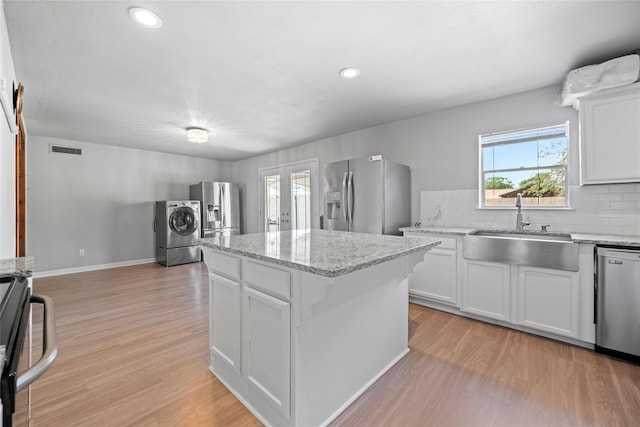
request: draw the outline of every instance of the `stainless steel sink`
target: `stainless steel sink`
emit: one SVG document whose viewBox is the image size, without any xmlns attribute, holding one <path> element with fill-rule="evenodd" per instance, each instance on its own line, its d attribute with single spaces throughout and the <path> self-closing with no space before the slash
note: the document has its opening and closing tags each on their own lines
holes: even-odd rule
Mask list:
<svg viewBox="0 0 640 427">
<path fill-rule="evenodd" d="M 572 242 L 571 234 L 561 233 L 537 232 L 529 231 L 519 232 L 508 230 L 477 230 L 463 237 L 463 252 L 464 258 L 478 260 L 539 267 L 572 271 L 578 271 L 578 244 Z"/>
</svg>

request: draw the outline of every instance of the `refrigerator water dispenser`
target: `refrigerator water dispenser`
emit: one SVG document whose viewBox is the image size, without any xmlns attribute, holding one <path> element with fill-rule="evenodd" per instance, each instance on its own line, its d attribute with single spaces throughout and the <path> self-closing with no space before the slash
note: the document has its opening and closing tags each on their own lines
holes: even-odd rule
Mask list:
<svg viewBox="0 0 640 427">
<path fill-rule="evenodd" d="M 340 208 L 341 194 L 340 192 L 327 192 L 326 195 L 326 199 L 327 207 L 326 209 L 327 219 L 337 219 L 338 212 L 336 210 Z"/>
</svg>

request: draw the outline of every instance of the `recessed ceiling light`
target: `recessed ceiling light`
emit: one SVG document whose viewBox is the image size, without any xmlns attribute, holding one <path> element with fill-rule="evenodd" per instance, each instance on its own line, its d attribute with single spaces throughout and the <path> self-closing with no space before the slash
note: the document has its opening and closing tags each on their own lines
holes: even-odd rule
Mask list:
<svg viewBox="0 0 640 427">
<path fill-rule="evenodd" d="M 187 128 L 187 137 L 188 141 L 196 143 L 205 143 L 208 139 L 208 131 L 205 129 L 194 127 L 190 128 Z"/>
<path fill-rule="evenodd" d="M 360 75 L 360 69 L 351 67 L 349 67 L 343 69 L 339 71 L 340 76 L 346 79 L 349 79 L 354 78 Z"/>
<path fill-rule="evenodd" d="M 129 9 L 129 14 L 131 18 L 135 21 L 148 28 L 160 28 L 162 25 L 162 20 L 158 15 L 151 11 L 147 9 L 137 7 L 133 7 Z"/>
</svg>

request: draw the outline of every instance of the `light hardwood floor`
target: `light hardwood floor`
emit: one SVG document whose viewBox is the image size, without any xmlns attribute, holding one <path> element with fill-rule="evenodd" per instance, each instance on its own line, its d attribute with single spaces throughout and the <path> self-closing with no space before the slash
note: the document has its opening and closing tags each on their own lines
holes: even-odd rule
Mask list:
<svg viewBox="0 0 640 427">
<path fill-rule="evenodd" d="M 207 369 L 208 290 L 204 263 L 165 268 L 154 263 L 138 266 L 38 279 L 34 280 L 35 292 L 51 296 L 56 306 L 59 355 L 51 369 L 33 385 L 33 419 L 35 427 L 66 426 L 250 426 L 261 425 L 222 385 Z M 640 425 L 640 367 L 599 355 L 587 350 L 411 304 L 409 323 L 411 352 L 333 422 L 332 426 L 607 426 Z M 36 308 L 35 317 L 38 324 L 41 314 Z"/>
</svg>

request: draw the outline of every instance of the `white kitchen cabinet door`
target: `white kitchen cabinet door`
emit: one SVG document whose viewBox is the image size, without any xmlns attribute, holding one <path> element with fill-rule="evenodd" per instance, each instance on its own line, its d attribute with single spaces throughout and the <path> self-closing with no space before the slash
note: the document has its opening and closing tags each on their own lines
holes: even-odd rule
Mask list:
<svg viewBox="0 0 640 427">
<path fill-rule="evenodd" d="M 273 297 L 249 287 L 245 287 L 245 334 L 243 356 L 243 375 L 250 386 L 257 390 L 286 417 L 290 417 L 290 395 L 291 391 L 290 374 L 290 303 Z"/>
<path fill-rule="evenodd" d="M 239 283 L 209 272 L 209 279 L 210 287 L 209 291 L 210 305 L 210 343 L 212 356 L 221 359 L 233 369 L 236 373 L 240 374 L 241 338 L 241 288 Z"/>
<path fill-rule="evenodd" d="M 404 236 L 419 237 L 441 240 L 441 244 L 426 253 L 424 257 L 424 261 L 416 265 L 413 272 L 409 278 L 409 291 L 410 295 L 421 298 L 447 303 L 453 305 L 457 305 L 457 242 L 455 237 L 450 237 L 439 235 L 405 232 Z"/>
<path fill-rule="evenodd" d="M 640 83 L 625 87 L 607 90 L 581 98 L 579 115 L 580 127 L 581 175 L 581 184 L 590 184 L 640 182 Z"/>
<path fill-rule="evenodd" d="M 467 312 L 507 322 L 511 321 L 510 298 L 510 266 L 506 264 L 469 260 L 465 260 L 463 264 L 463 282 L 461 310 Z"/>
<path fill-rule="evenodd" d="M 579 272 L 553 270 L 524 266 L 520 266 L 518 270 L 518 323 L 528 327 L 560 335 L 578 338 L 579 334 L 579 308 L 580 302 L 579 283 Z"/>
</svg>

